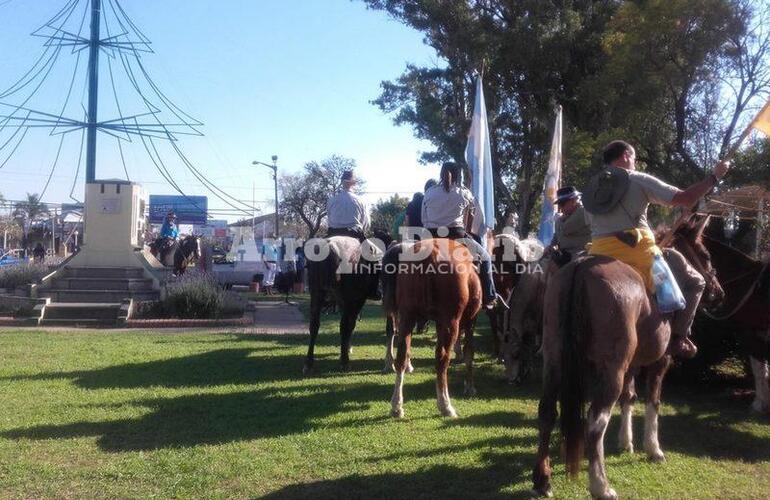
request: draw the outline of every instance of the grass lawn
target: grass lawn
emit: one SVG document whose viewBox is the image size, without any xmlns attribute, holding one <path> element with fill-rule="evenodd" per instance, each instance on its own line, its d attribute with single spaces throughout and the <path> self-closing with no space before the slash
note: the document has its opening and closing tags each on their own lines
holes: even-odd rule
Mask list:
<svg viewBox="0 0 770 500">
<path fill-rule="evenodd" d="M 338 346 L 335 317 L 326 318 L 318 349 L 317 377 L 300 377 L 306 336 L 248 336 L 196 333 L 7 330 L 0 333 L 0 497 L 123 498 L 173 497 L 366 498 L 506 498 L 528 496 L 536 439 L 537 381 L 516 388 L 501 382 L 502 370 L 483 352 L 478 357 L 477 398 L 462 399 L 462 367 L 454 366 L 449 377 L 459 419 L 439 418 L 435 403 L 431 336 L 414 339 L 415 373 L 405 379 L 405 419 L 399 422 L 388 417 L 394 375 L 382 375 L 382 323 L 376 306 L 368 306 L 355 338 L 351 373 L 337 371 Z M 624 498 L 769 498 L 770 490 L 770 421 L 749 417 L 747 399 L 733 399 L 724 388 L 666 384 L 660 439 L 668 460 L 665 464 L 649 464 L 642 454 L 617 453 L 617 418 L 611 425 L 607 441 L 609 478 Z M 557 498 L 587 498 L 585 471 L 577 482 L 566 481 L 555 441 L 555 491 Z M 641 417 L 635 426 L 637 449 L 641 449 Z M 481 347 L 488 350 L 488 335 Z"/>
</svg>

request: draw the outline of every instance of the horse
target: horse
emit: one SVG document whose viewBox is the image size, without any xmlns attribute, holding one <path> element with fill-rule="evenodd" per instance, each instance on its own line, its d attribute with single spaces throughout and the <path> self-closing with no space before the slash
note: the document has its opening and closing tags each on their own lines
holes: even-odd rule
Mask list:
<svg viewBox="0 0 770 500">
<path fill-rule="evenodd" d="M 724 288 L 725 298 L 718 310 L 706 310 L 702 311 L 707 317 L 735 331 L 739 343 L 748 351 L 750 363 L 755 383 L 755 398 L 751 406 L 752 411 L 762 414 L 770 414 L 770 373 L 768 373 L 768 360 L 770 356 L 770 290 L 766 289 L 770 281 L 770 262 L 763 263 L 726 244 L 704 234 L 702 241 L 709 254 L 716 275 Z M 681 238 L 675 238 L 672 244 L 678 249 L 681 245 Z M 687 249 L 679 249 L 684 253 Z"/>
<path fill-rule="evenodd" d="M 535 240 L 521 240 L 510 234 L 500 234 L 495 237 L 495 245 L 492 253 L 495 284 L 508 305 L 508 310 L 488 311 L 495 349 L 495 354 L 505 367 L 505 379 L 512 383 L 521 381 L 532 368 L 534 353 L 542 323 L 542 298 L 545 286 L 545 273 L 549 266 L 549 259 L 543 256 L 543 246 Z M 507 251 L 506 246 L 512 247 L 513 252 Z"/>
<path fill-rule="evenodd" d="M 336 303 L 341 313 L 339 328 L 341 340 L 340 349 L 340 364 L 343 371 L 349 370 L 349 357 L 351 350 L 351 339 L 360 313 L 368 297 L 378 285 L 380 271 L 378 264 L 385 246 L 380 238 L 362 241 L 348 236 L 333 236 L 323 239 L 310 240 L 305 246 L 306 250 L 311 247 L 319 251 L 318 256 L 308 253 L 306 266 L 308 273 L 310 300 L 309 328 L 310 338 L 308 349 L 303 368 L 303 375 L 313 374 L 315 361 L 314 350 L 320 326 L 320 317 L 325 307 L 331 303 Z"/>
<path fill-rule="evenodd" d="M 165 267 L 173 267 L 173 274 L 178 276 L 183 274 L 190 263 L 199 261 L 201 254 L 201 242 L 199 236 L 189 235 L 179 239 L 173 240 L 173 243 L 162 249 L 163 243 L 154 242 L 149 245 L 151 254 L 159 260 Z"/>
<path fill-rule="evenodd" d="M 456 417 L 457 413 L 451 403 L 448 390 L 447 373 L 453 345 L 458 341 L 461 331 L 465 337 L 464 355 L 466 367 L 465 394 L 471 396 L 475 394 L 473 379 L 473 356 L 472 337 L 476 317 L 481 308 L 481 284 L 473 264 L 473 258 L 467 248 L 457 241 L 441 238 L 422 240 L 411 246 L 403 244 L 390 248 L 383 258 L 383 307 L 386 314 L 392 318 L 398 340 L 398 350 L 395 364 L 396 380 L 391 403 L 391 417 L 403 418 L 403 383 L 409 357 L 412 332 L 420 321 L 431 320 L 435 321 L 438 340 L 435 353 L 437 377 L 436 382 L 437 404 L 440 413 L 447 417 Z"/>
<path fill-rule="evenodd" d="M 605 256 L 594 256 L 575 260 L 561 268 L 549 281 L 545 295 L 545 310 L 554 314 L 544 314 L 543 345 L 543 392 L 538 409 L 539 437 L 537 458 L 532 477 L 535 493 L 545 496 L 551 495 L 549 450 L 550 438 L 557 416 L 557 398 L 561 409 L 561 428 L 567 472 L 572 477 L 577 475 L 586 445 L 589 464 L 589 491 L 595 498 L 614 499 L 618 496 L 610 486 L 605 473 L 603 441 L 614 404 L 620 399 L 622 407 L 621 448 L 632 449 L 631 418 L 634 397 L 633 378 L 639 368 L 646 367 L 648 393 L 645 416 L 644 445 L 648 457 L 655 462 L 665 459 L 658 440 L 658 413 L 663 378 L 672 361 L 667 351 L 671 331 L 668 319 L 658 312 L 656 303 L 649 298 L 643 280 L 634 269 L 622 262 Z M 682 241 L 694 250 L 684 254 L 689 258 L 697 256 L 694 268 L 709 270 L 708 253 L 700 240 L 704 226 L 688 223 L 676 231 L 684 237 Z M 718 280 L 706 279 L 705 297 L 719 300 L 722 293 Z M 590 401 L 586 427 L 583 415 L 585 401 Z"/>
</svg>

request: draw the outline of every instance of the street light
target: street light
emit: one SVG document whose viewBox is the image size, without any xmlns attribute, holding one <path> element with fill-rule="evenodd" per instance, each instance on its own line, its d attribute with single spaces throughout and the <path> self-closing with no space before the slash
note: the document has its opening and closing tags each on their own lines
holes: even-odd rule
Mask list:
<svg viewBox="0 0 770 500">
<path fill-rule="evenodd" d="M 278 203 L 278 198 L 277 175 L 277 162 L 278 156 L 274 154 L 271 158 L 273 163 L 271 164 L 259 161 L 253 161 L 251 165 L 262 165 L 267 167 L 273 170 L 274 189 L 275 203 L 275 225 L 274 223 L 275 236 L 278 237 L 279 233 L 279 226 Z"/>
</svg>

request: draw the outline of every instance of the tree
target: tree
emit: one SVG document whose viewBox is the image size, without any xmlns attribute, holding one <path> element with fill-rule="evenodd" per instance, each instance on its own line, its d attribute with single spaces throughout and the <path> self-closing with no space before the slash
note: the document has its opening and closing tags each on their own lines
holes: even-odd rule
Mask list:
<svg viewBox="0 0 770 500">
<path fill-rule="evenodd" d="M 749 0 L 666 0 L 630 1 L 574 0 L 563 2 L 536 0 L 471 0 L 452 2 L 437 0 L 363 0 L 370 8 L 384 10 L 394 18 L 424 33 L 426 43 L 435 49 L 442 62 L 435 67 L 422 68 L 410 64 L 397 80 L 382 83 L 382 94 L 373 103 L 392 116 L 396 124 L 411 126 L 416 136 L 431 141 L 436 150 L 422 154 L 421 161 L 439 161 L 450 158 L 462 163 L 476 71 L 483 72 L 491 141 L 498 223 L 514 211 L 518 213 L 521 233 L 527 235 L 547 163 L 555 105 L 564 106 L 564 181 L 582 186 L 600 162 L 598 151 L 610 140 L 622 137 L 636 144 L 641 165 L 673 183 L 686 184 L 702 176 L 706 167 L 724 154 L 759 99 L 770 91 L 768 3 Z"/>
<path fill-rule="evenodd" d="M 340 190 L 341 186 L 340 179 L 344 171 L 353 169 L 357 166 L 355 160 L 335 155 L 320 162 L 312 161 L 305 164 L 301 173 L 282 176 L 279 183 L 282 198 L 279 204 L 279 210 L 283 218 L 291 223 L 301 223 L 307 227 L 309 237 L 315 237 L 324 224 L 327 215 L 326 206 L 328 198 Z M 364 186 L 360 180 L 353 191 L 360 192 Z"/>
<path fill-rule="evenodd" d="M 372 210 L 371 215 L 371 225 L 372 231 L 379 231 L 390 234 L 393 225 L 397 216 L 406 209 L 406 207 L 410 200 L 408 198 L 399 196 L 398 194 L 394 194 L 390 198 L 383 200 L 379 200 Z"/>
<path fill-rule="evenodd" d="M 21 226 L 23 232 L 22 241 L 22 247 L 26 253 L 28 243 L 28 239 L 30 231 L 35 222 L 41 220 L 49 215 L 49 210 L 46 204 L 42 203 L 38 195 L 27 193 L 26 201 L 16 203 L 12 216 L 15 221 Z"/>
</svg>

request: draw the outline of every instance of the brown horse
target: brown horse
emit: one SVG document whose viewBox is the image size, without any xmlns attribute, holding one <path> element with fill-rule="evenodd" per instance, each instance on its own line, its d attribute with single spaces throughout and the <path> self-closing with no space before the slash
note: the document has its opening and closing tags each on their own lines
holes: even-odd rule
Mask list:
<svg viewBox="0 0 770 500">
<path fill-rule="evenodd" d="M 703 311 L 706 316 L 719 323 L 722 328 L 735 332 L 738 341 L 748 353 L 755 382 L 755 398 L 751 406 L 752 410 L 758 413 L 770 413 L 770 374 L 768 368 L 768 360 L 770 356 L 770 289 L 770 263 L 758 261 L 738 250 L 713 238 L 703 235 L 702 241 L 709 254 L 715 275 L 718 276 L 725 292 L 725 298 L 718 309 Z M 682 247 L 682 238 L 676 238 L 672 244 L 684 253 L 688 251 Z"/>
<path fill-rule="evenodd" d="M 165 267 L 173 267 L 173 271 L 174 275 L 183 275 L 187 267 L 193 262 L 199 262 L 201 254 L 201 241 L 199 236 L 189 235 L 179 239 L 175 239 L 164 247 L 165 241 L 159 242 L 157 241 L 150 244 L 150 253 L 160 261 Z"/>
<path fill-rule="evenodd" d="M 658 411 L 663 378 L 671 362 L 667 349 L 671 334 L 668 318 L 660 314 L 654 301 L 649 300 L 643 281 L 637 272 L 622 262 L 603 256 L 595 256 L 570 263 L 557 272 L 547 285 L 544 310 L 555 312 L 544 316 L 543 347 L 543 393 L 539 406 L 539 442 L 537 460 L 533 473 L 534 490 L 542 496 L 551 493 L 549 453 L 550 438 L 557 416 L 557 398 L 561 408 L 561 430 L 565 445 L 566 468 L 571 477 L 577 474 L 586 445 L 589 462 L 589 491 L 595 498 L 614 499 L 618 496 L 608 483 L 605 471 L 603 442 L 613 406 L 621 396 L 624 418 L 621 427 L 621 446 L 628 448 L 632 441 L 630 419 L 633 396 L 633 376 L 639 368 L 646 367 L 648 395 L 645 416 L 645 450 L 650 459 L 659 461 L 664 459 L 658 440 Z M 700 241 L 703 226 L 689 225 L 676 231 L 686 236 L 686 244 L 694 249 L 699 261 L 694 264 L 696 269 L 709 269 L 708 254 Z M 721 291 L 718 282 L 707 279 L 707 296 L 718 297 Z M 590 402 L 586 423 L 583 417 L 583 408 L 586 401 Z"/>
<path fill-rule="evenodd" d="M 436 347 L 436 367 L 437 375 L 436 388 L 438 409 L 443 416 L 456 417 L 457 413 L 451 403 L 448 390 L 447 375 L 453 345 L 459 340 L 460 331 L 465 334 L 464 356 L 466 365 L 465 395 L 474 395 L 472 335 L 476 317 L 481 307 L 481 287 L 470 252 L 460 243 L 447 239 L 425 239 L 411 246 L 398 245 L 388 250 L 383 259 L 383 305 L 386 315 L 392 317 L 398 339 L 398 349 L 395 366 L 396 380 L 392 401 L 391 416 L 403 418 L 403 381 L 409 358 L 412 332 L 420 321 L 431 320 L 435 321 L 438 340 Z"/>
</svg>

